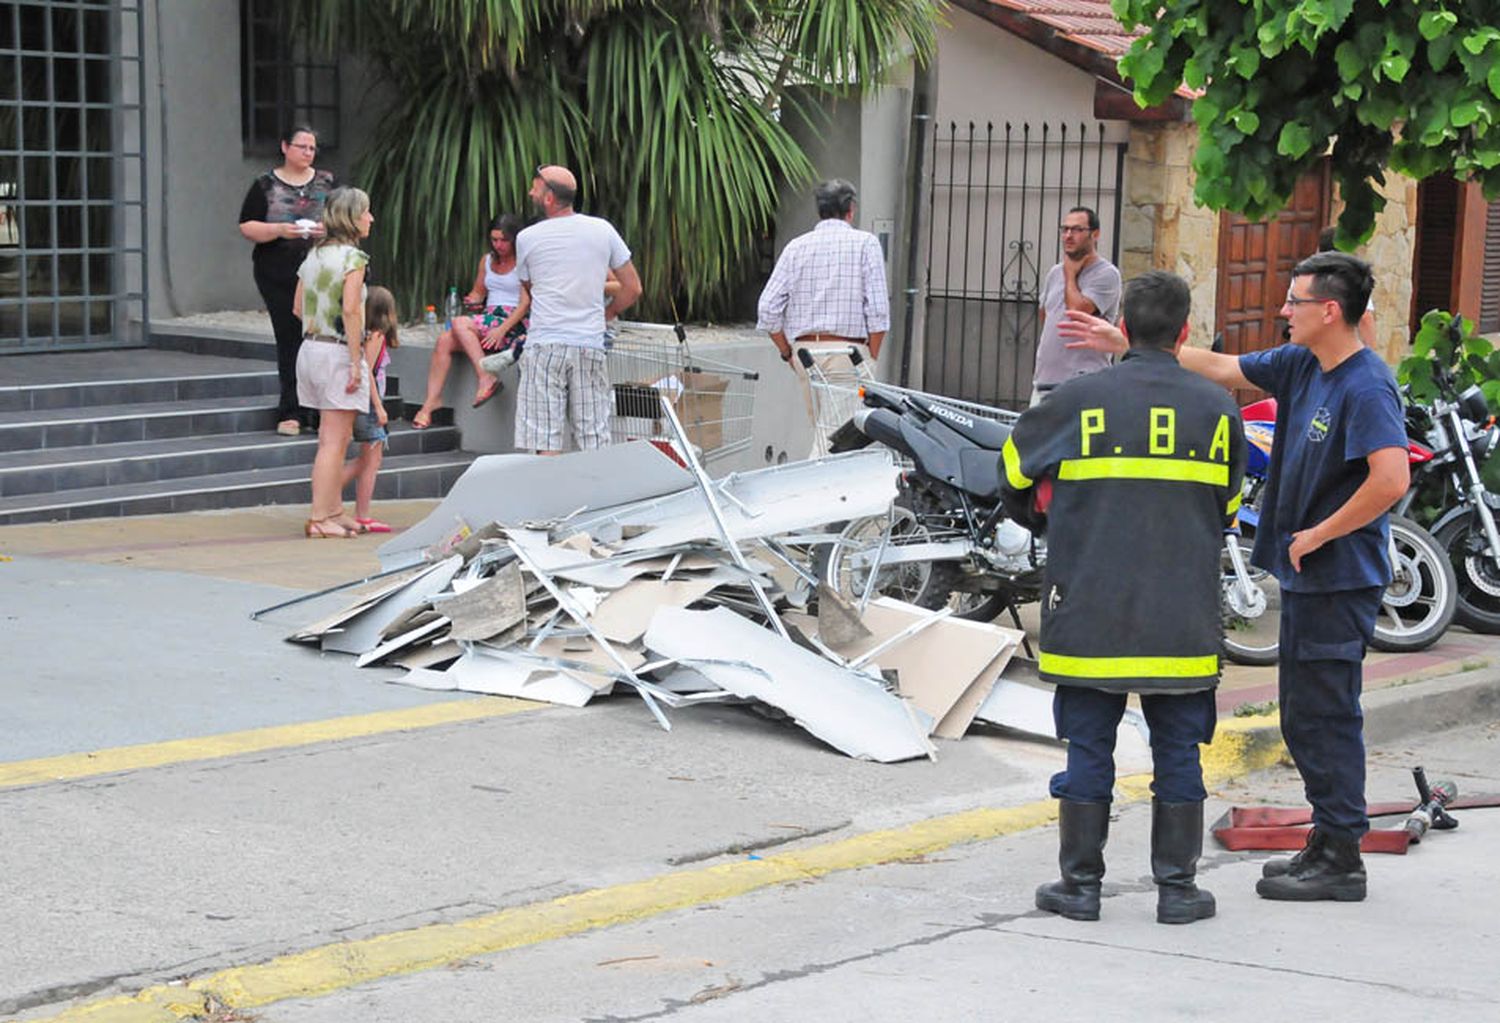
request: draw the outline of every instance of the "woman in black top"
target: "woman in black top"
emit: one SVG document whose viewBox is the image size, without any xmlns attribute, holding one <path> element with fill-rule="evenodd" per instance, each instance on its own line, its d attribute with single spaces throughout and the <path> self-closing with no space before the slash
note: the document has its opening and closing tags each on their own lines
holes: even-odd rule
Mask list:
<svg viewBox="0 0 1500 1023">
<path fill-rule="evenodd" d="M 336 186 L 332 172 L 317 170 L 312 166 L 317 150 L 317 133 L 305 126 L 295 126 L 284 134 L 281 142 L 282 164 L 257 178 L 244 199 L 239 217 L 241 234 L 255 245 L 253 255 L 254 278 L 272 321 L 276 341 L 280 392 L 277 433 L 294 437 L 307 422 L 308 411 L 300 407 L 297 398 L 296 360 L 302 339 L 302 323 L 292 312 L 297 272 L 313 242 L 324 235 L 322 220 L 327 195 Z"/>
</svg>

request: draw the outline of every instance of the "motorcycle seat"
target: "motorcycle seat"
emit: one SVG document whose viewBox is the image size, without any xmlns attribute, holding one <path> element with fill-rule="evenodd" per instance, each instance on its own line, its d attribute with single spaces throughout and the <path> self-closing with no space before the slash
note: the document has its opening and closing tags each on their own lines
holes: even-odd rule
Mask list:
<svg viewBox="0 0 1500 1023">
<path fill-rule="evenodd" d="M 925 413 L 939 420 L 959 434 L 980 447 L 997 452 L 1001 450 L 1011 433 L 1011 424 L 975 416 L 945 404 L 922 397 L 912 396 L 910 400 Z"/>
</svg>

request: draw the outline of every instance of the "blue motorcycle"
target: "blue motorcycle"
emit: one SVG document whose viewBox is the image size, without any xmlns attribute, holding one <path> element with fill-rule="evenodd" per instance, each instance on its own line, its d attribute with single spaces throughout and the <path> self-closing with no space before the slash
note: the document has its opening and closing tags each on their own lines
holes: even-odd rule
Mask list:
<svg viewBox="0 0 1500 1023">
<path fill-rule="evenodd" d="M 1394 578 L 1386 589 L 1371 645 L 1385 652 L 1407 652 L 1425 649 L 1437 641 L 1452 622 L 1458 605 L 1458 588 L 1452 563 L 1442 545 L 1428 531 L 1402 514 L 1389 515 L 1389 558 Z M 1254 584 L 1254 593 L 1225 584 L 1226 629 L 1245 634 L 1233 645 L 1257 654 L 1260 659 L 1249 663 L 1275 663 L 1280 609 L 1279 588 L 1269 574 L 1252 566 L 1244 576 Z M 1269 468 L 1275 432 L 1276 399 L 1267 397 L 1242 408 L 1248 453 L 1244 495 L 1238 523 L 1242 536 L 1239 554 L 1248 563 L 1250 539 L 1259 520 L 1260 504 Z M 1408 456 L 1414 468 L 1433 459 L 1433 451 L 1411 441 Z"/>
</svg>

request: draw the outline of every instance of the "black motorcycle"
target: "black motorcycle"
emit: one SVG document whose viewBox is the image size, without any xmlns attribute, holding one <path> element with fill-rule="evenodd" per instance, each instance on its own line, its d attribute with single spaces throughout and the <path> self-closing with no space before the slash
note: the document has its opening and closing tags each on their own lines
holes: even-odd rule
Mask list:
<svg viewBox="0 0 1500 1023">
<path fill-rule="evenodd" d="M 1004 413 L 1005 419 L 988 419 L 937 399 L 882 385 L 868 383 L 863 390 L 864 407 L 834 438 L 835 450 L 850 450 L 876 441 L 904 457 L 912 466 L 902 474 L 896 501 L 889 515 L 856 520 L 845 525 L 824 564 L 825 582 L 847 599 L 859 603 L 878 593 L 930 608 L 953 606 L 958 617 L 988 621 L 1007 610 L 1019 625 L 1018 607 L 1039 600 L 1046 555 L 1045 542 L 1008 516 L 1000 501 L 1000 454 L 1016 414 Z M 1274 580 L 1249 568 L 1236 533 L 1227 532 L 1223 563 L 1224 613 L 1253 599 L 1273 629 L 1279 613 L 1279 592 L 1263 592 Z M 1264 636 L 1226 631 L 1225 652 L 1229 659 L 1248 664 L 1263 664 Z"/>
<path fill-rule="evenodd" d="M 1500 633 L 1500 534 L 1497 530 L 1496 509 L 1500 509 L 1500 497 L 1488 490 L 1481 478 L 1480 468 L 1500 444 L 1500 434 L 1481 389 L 1473 384 L 1460 393 L 1446 367 L 1436 366 L 1432 375 L 1440 393 L 1429 405 L 1406 401 L 1407 432 L 1412 441 L 1411 486 L 1393 511 L 1406 516 L 1417 501 L 1437 499 L 1440 511 L 1430 530 L 1452 564 L 1456 578 L 1457 601 L 1453 620 L 1480 633 Z"/>
</svg>

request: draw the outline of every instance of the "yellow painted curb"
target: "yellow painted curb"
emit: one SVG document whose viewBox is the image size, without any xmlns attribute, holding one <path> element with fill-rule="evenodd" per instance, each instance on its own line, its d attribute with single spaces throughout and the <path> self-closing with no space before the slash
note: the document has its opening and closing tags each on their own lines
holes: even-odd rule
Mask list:
<svg viewBox="0 0 1500 1023">
<path fill-rule="evenodd" d="M 755 860 L 746 859 L 593 890 L 452 923 L 430 925 L 354 941 L 331 944 L 244 967 L 231 968 L 179 985 L 154 986 L 132 995 L 87 1002 L 48 1018 L 45 1023 L 168 1023 L 204 1014 L 212 1003 L 233 1009 L 249 1009 L 289 999 L 315 997 L 356 985 L 593 930 L 636 921 L 678 909 L 728 899 L 766 887 L 919 856 L 960 844 L 992 839 L 1038 827 L 1057 819 L 1057 803 L 1050 799 L 1013 808 L 971 810 Z"/>
<path fill-rule="evenodd" d="M 499 697 L 427 703 L 423 706 L 207 736 L 0 764 L 0 789 L 19 787 L 195 761 L 208 760 L 275 749 L 289 748 L 509 715 L 546 706 L 537 702 Z"/>
<path fill-rule="evenodd" d="M 1280 762 L 1288 755 L 1280 733 L 1279 713 L 1222 719 L 1218 722 L 1214 742 L 1201 748 L 1200 756 L 1206 785 L 1219 784 L 1245 774 L 1272 766 Z"/>
</svg>

